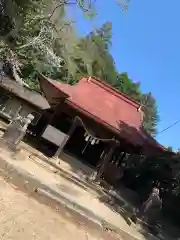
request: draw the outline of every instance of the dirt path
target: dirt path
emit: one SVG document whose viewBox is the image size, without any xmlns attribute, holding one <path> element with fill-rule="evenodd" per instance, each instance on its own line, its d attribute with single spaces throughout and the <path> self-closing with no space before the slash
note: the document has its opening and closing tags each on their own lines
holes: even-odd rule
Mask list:
<svg viewBox="0 0 180 240">
<path fill-rule="evenodd" d="M 38 240 L 44 240 L 49 239 L 56 240 L 63 239 L 61 240 L 70 239 L 73 235 L 77 237 L 76 238 L 81 240 L 86 239 L 99 239 L 95 236 L 93 236 L 83 227 L 78 227 L 78 225 L 73 223 L 66 218 L 54 211 L 50 208 L 42 204 L 31 198 L 30 198 L 20 191 L 15 190 L 11 185 L 0 179 L 0 193 L 1 197 L 0 218 L 0 239 L 11 239 L 18 240 L 22 239 L 31 240 L 33 239 Z M 67 215 L 68 218 L 68 212 Z"/>
<path fill-rule="evenodd" d="M 1 200 L 0 211 L 0 239 L 4 239 L 19 240 L 24 239 L 29 240 L 33 239 L 38 240 L 54 240 L 58 239 L 64 240 L 74 238 L 85 240 L 89 239 L 90 240 L 130 240 L 129 236 L 122 232 L 121 236 L 105 230 L 91 222 L 88 221 L 85 217 L 77 215 L 74 211 L 70 211 L 65 207 L 37 193 L 35 189 L 45 187 L 39 182 L 27 175 L 24 175 L 13 168 L 3 160 L 0 159 L 0 196 Z"/>
<path fill-rule="evenodd" d="M 73 217 L 68 211 L 64 211 L 61 215 L 61 209 L 57 208 L 56 211 L 49 207 L 28 196 L 21 191 L 17 191 L 16 187 L 7 182 L 2 178 L 0 178 L 0 199 L 1 203 L 0 208 L 0 239 L 7 240 L 5 239 L 18 240 L 33 240 L 60 240 L 68 240 L 72 238 L 72 237 L 80 240 L 84 240 L 88 239 L 92 240 L 101 239 L 108 239 L 101 231 L 93 230 L 82 224 L 78 221 L 74 221 Z"/>
</svg>

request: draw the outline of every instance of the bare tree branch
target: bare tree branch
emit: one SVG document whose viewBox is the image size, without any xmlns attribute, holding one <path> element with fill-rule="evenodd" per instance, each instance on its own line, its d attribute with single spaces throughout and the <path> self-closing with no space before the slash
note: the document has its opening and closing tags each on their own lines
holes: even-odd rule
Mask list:
<svg viewBox="0 0 180 240">
<path fill-rule="evenodd" d="M 76 0 L 75 2 L 73 2 L 64 1 L 60 3 L 56 6 L 55 7 L 52 12 L 53 13 L 49 14 L 47 18 L 50 19 L 52 18 L 55 13 L 57 9 L 63 7 L 65 5 L 73 5 L 77 4 Z"/>
<path fill-rule="evenodd" d="M 52 12 L 52 13 L 48 15 L 48 18 L 51 19 L 58 8 L 60 8 L 64 6 L 65 5 L 78 5 L 84 12 L 88 12 L 90 11 L 92 6 L 96 0 L 93 1 L 91 0 L 90 1 L 88 5 L 89 5 L 87 8 L 84 6 L 80 0 L 76 0 L 71 2 L 67 0 L 68 1 L 64 1 L 60 3 L 56 6 L 55 7 Z"/>
</svg>

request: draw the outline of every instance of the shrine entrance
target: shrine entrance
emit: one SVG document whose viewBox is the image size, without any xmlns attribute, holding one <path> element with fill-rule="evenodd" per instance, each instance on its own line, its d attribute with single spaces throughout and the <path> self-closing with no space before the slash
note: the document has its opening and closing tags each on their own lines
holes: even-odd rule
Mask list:
<svg viewBox="0 0 180 240">
<path fill-rule="evenodd" d="M 65 146 L 63 150 L 66 153 L 70 155 L 72 155 L 81 161 L 91 166 L 96 167 L 96 166 L 100 159 L 100 157 L 104 149 L 106 144 L 104 142 L 100 141 L 94 141 L 92 136 L 88 138 L 86 132 L 82 126 L 77 126 L 72 135 Z"/>
</svg>

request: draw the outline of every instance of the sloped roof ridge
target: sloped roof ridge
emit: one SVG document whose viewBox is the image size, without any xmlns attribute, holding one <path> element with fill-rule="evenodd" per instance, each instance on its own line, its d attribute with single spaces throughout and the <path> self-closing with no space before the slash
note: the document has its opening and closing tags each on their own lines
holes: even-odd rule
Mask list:
<svg viewBox="0 0 180 240">
<path fill-rule="evenodd" d="M 85 79 L 90 82 L 91 81 L 96 84 L 108 91 L 117 96 L 118 97 L 122 97 L 123 99 L 124 100 L 138 108 L 141 104 L 139 103 L 135 100 L 131 98 L 127 95 L 119 91 L 113 87 L 109 84 L 96 77 L 92 76 L 90 77 L 82 78 Z"/>
<path fill-rule="evenodd" d="M 97 85 L 98 85 L 111 93 L 117 96 L 118 97 L 122 98 L 129 103 L 138 108 L 141 104 L 136 101 L 135 100 L 131 98 L 127 95 L 121 92 L 114 88 L 109 84 L 94 76 L 86 77 L 83 78 L 79 80 L 76 84 L 72 85 L 65 83 L 61 81 L 53 80 L 55 79 L 50 79 L 44 76 L 43 76 L 51 82 L 57 83 L 58 85 L 72 87 L 72 88 L 77 86 L 77 84 L 81 82 L 83 79 L 87 81 L 91 81 Z"/>
</svg>

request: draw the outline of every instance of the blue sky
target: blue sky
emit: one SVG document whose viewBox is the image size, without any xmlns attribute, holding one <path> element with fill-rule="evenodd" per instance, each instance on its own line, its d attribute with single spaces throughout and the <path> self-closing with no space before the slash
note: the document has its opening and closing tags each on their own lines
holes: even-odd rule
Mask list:
<svg viewBox="0 0 180 240">
<path fill-rule="evenodd" d="M 180 81 L 179 77 L 180 61 L 180 29 L 179 25 L 180 21 L 180 0 L 173 0 L 172 2 L 167 0 L 131 0 L 128 12 L 123 14 L 114 0 L 97 0 L 98 4 L 97 6 L 98 14 L 95 20 L 88 22 L 79 13 L 75 12 L 73 13 L 77 23 L 79 34 L 85 34 L 94 28 L 100 26 L 106 21 L 111 21 L 113 25 L 112 52 L 117 68 L 121 72 L 128 72 L 129 76 L 136 82 L 141 81 L 142 90 L 146 92 L 151 91 L 156 99 L 157 101 L 160 118 L 158 129 L 160 131 L 179 119 L 180 119 L 180 112 L 179 108 L 180 100 Z M 157 140 L 166 146 L 171 146 L 175 149 L 180 148 L 179 133 L 180 135 L 180 123 L 161 134 L 157 135 Z"/>
</svg>

